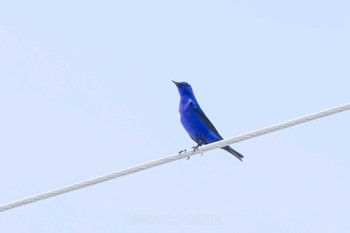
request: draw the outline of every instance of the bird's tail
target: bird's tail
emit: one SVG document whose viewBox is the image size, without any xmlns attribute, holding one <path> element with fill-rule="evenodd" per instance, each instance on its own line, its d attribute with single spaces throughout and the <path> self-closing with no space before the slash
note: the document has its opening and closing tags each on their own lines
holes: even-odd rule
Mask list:
<svg viewBox="0 0 350 233">
<path fill-rule="evenodd" d="M 244 158 L 244 156 L 229 146 L 225 146 L 225 147 L 220 148 L 223 149 L 227 151 L 236 157 L 240 160 L 242 161 L 242 158 Z"/>
</svg>

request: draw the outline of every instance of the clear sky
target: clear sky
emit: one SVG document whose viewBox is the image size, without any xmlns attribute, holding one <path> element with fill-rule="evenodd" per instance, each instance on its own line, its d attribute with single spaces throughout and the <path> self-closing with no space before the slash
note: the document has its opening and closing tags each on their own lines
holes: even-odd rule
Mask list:
<svg viewBox="0 0 350 233">
<path fill-rule="evenodd" d="M 229 137 L 262 127 L 349 102 L 350 72 L 350 2 L 345 0 L 230 1 L 226 0 L 174 1 L 40 1 L 36 0 L 26 1 L 0 1 L 0 155 L 1 204 L 168 155 L 194 145 L 180 124 L 178 112 L 179 95 L 171 80 L 191 82 L 201 106 L 223 137 Z M 23 207 L 0 213 L 0 232 L 22 233 L 169 232 L 319 232 L 350 232 L 350 171 L 349 126 L 350 111 L 234 145 L 233 147 L 246 156 L 243 163 L 221 149 L 135 174 Z"/>
</svg>

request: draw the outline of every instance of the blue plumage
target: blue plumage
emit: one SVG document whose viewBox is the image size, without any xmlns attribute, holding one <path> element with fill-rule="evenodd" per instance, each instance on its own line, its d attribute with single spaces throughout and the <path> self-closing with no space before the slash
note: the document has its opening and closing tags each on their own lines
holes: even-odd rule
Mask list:
<svg viewBox="0 0 350 233">
<path fill-rule="evenodd" d="M 199 146 L 210 143 L 218 141 L 223 139 L 214 126 L 207 117 L 200 107 L 196 99 L 191 86 L 185 82 L 177 82 L 173 81 L 177 87 L 180 95 L 180 104 L 179 111 L 181 119 L 181 123 L 189 135 Z M 238 158 L 238 159 L 242 161 L 243 155 L 236 151 L 229 146 L 227 146 L 222 148 Z"/>
</svg>

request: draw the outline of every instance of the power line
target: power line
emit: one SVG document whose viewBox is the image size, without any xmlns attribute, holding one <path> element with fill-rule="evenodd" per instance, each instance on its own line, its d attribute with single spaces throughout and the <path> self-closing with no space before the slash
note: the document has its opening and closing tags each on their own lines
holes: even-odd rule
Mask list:
<svg viewBox="0 0 350 233">
<path fill-rule="evenodd" d="M 72 184 L 49 191 L 11 202 L 0 206 L 0 212 L 8 210 L 59 195 L 80 189 L 120 177 L 144 170 L 181 159 L 186 158 L 201 153 L 242 141 L 277 131 L 300 124 L 345 111 L 350 109 L 350 103 L 342 105 L 301 117 L 278 124 L 253 131 L 217 142 L 199 147 L 199 149 L 195 151 L 192 150 L 186 151 L 180 154 L 178 153 L 170 155 L 165 157 L 141 164 L 122 170 L 99 176 L 95 178 Z"/>
</svg>

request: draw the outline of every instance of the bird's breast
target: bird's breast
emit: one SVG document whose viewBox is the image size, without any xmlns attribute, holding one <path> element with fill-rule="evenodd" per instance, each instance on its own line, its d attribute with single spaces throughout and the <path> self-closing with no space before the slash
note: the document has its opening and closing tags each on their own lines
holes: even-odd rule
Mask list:
<svg viewBox="0 0 350 233">
<path fill-rule="evenodd" d="M 180 120 L 183 125 L 187 131 L 188 130 L 195 129 L 200 126 L 202 122 L 198 116 L 198 114 L 194 111 L 192 107 L 186 106 L 184 106 L 180 108 Z"/>
</svg>

